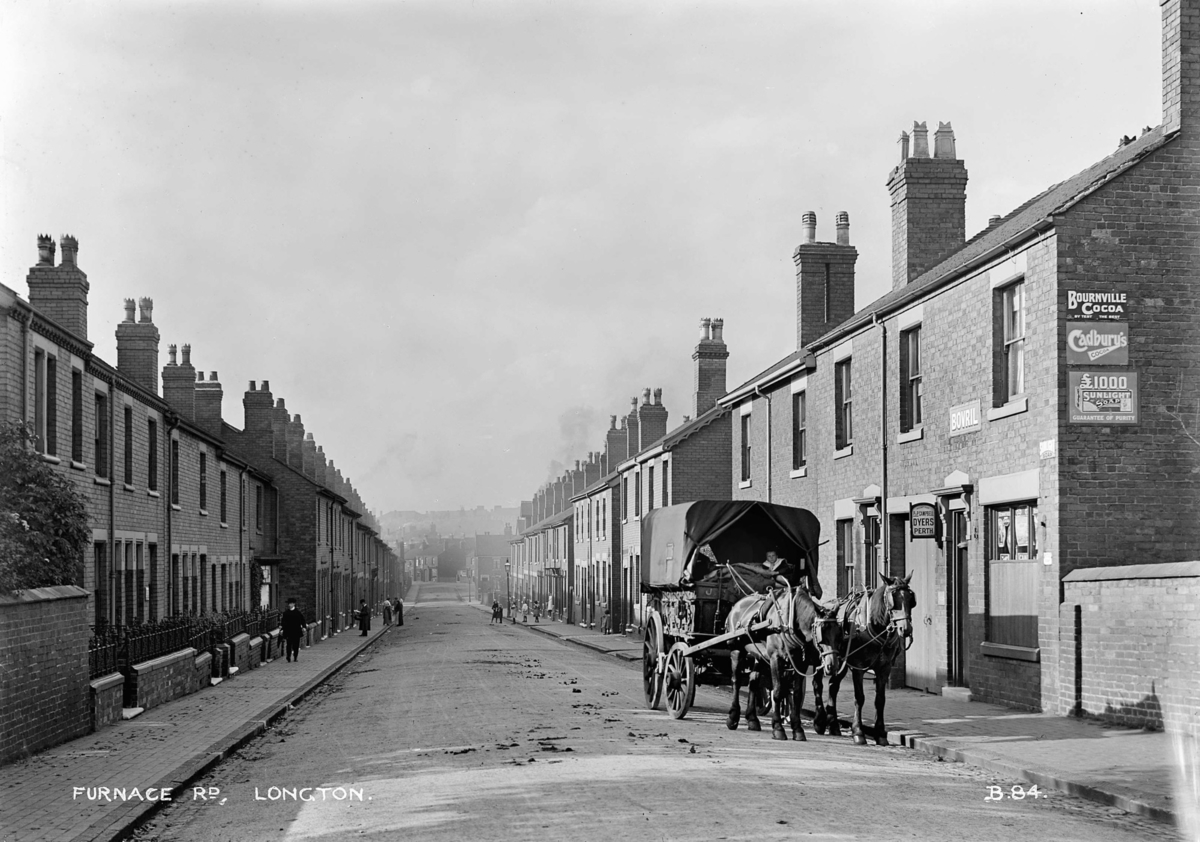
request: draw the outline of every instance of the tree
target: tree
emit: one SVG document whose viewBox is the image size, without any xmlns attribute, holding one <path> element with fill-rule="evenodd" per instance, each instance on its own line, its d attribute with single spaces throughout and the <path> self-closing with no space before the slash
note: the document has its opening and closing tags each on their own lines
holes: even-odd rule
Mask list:
<svg viewBox="0 0 1200 842">
<path fill-rule="evenodd" d="M 82 584 L 83 558 L 91 539 L 85 499 L 68 480 L 60 476 L 42 459 L 33 446 L 35 439 L 27 424 L 0 424 L 0 593 L 54 585 Z"/>
</svg>

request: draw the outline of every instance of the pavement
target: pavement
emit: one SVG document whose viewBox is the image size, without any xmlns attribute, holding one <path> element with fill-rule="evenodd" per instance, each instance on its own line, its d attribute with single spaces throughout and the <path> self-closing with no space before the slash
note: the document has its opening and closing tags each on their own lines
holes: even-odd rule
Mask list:
<svg viewBox="0 0 1200 842">
<path fill-rule="evenodd" d="M 161 805 L 148 797 L 147 789 L 170 792 L 172 800 L 196 800 L 191 784 L 278 719 L 385 634 L 404 633 L 398 626 L 385 626 L 377 615 L 366 639 L 353 627 L 300 651 L 298 659 L 290 663 L 281 657 L 194 693 L 150 709 L 134 718 L 44 751 L 29 758 L 0 767 L 0 842 L 98 842 L 122 838 Z M 123 798 L 89 799 L 87 789 L 124 787 Z"/>
<path fill-rule="evenodd" d="M 1064 792 L 1184 828 L 1194 828 L 1200 805 L 1196 774 L 1200 759 L 1200 744 L 1162 732 L 1113 726 L 1094 720 L 1016 711 L 1005 707 L 906 689 L 889 689 L 885 705 L 890 741 L 946 760 L 966 763 L 995 773 L 1007 781 L 1004 798 L 1010 798 L 1013 779 L 1038 785 L 1039 789 Z M 555 621 L 520 623 L 532 631 L 631 663 L 641 664 L 643 643 L 638 635 L 602 634 L 597 630 Z M 848 680 L 839 695 L 839 716 L 844 720 L 854 701 Z M 874 715 L 872 686 L 868 684 L 864 718 L 869 727 Z M 490 615 L 490 606 L 478 605 L 479 609 Z M 872 740 L 864 751 L 875 747 Z"/>
</svg>

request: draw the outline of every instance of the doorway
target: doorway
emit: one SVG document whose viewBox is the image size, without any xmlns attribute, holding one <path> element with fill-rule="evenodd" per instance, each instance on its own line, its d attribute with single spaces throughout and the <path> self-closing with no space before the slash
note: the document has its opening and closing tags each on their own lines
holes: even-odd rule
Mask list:
<svg viewBox="0 0 1200 842">
<path fill-rule="evenodd" d="M 906 686 L 938 694 L 941 686 L 937 678 L 938 654 L 941 649 L 941 624 L 935 620 L 938 613 L 937 567 L 938 559 L 937 545 L 934 539 L 913 539 L 905 518 L 905 566 L 912 576 L 910 584 L 916 599 L 916 607 L 912 613 L 913 642 L 906 655 Z"/>
<path fill-rule="evenodd" d="M 948 683 L 952 686 L 969 687 L 969 602 L 968 569 L 969 527 L 965 511 L 958 509 L 949 511 L 947 539 L 945 543 L 948 579 L 947 588 L 949 645 L 948 660 Z"/>
</svg>

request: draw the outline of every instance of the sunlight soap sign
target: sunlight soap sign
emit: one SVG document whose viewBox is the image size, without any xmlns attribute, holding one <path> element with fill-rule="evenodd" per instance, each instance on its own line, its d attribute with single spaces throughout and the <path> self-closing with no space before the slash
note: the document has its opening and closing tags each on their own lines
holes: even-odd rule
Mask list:
<svg viewBox="0 0 1200 842">
<path fill-rule="evenodd" d="M 1117 371 L 1104 373 L 1069 371 L 1069 387 L 1071 398 L 1069 423 L 1115 424 L 1138 424 L 1138 374 L 1133 371 Z"/>
</svg>

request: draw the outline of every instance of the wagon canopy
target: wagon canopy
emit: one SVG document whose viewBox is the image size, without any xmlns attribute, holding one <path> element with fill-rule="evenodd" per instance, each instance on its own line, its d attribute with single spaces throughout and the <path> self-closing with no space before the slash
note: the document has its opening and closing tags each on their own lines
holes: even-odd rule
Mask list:
<svg viewBox="0 0 1200 842">
<path fill-rule="evenodd" d="M 708 544 L 719 563 L 761 564 L 768 550 L 775 549 L 780 556 L 800 566 L 807 558 L 815 580 L 820 527 L 818 518 L 807 510 L 755 501 L 697 501 L 653 510 L 642 520 L 642 546 L 641 579 L 643 584 L 658 587 L 688 584 L 701 580 L 713 567 L 712 561 L 697 551 Z"/>
</svg>

